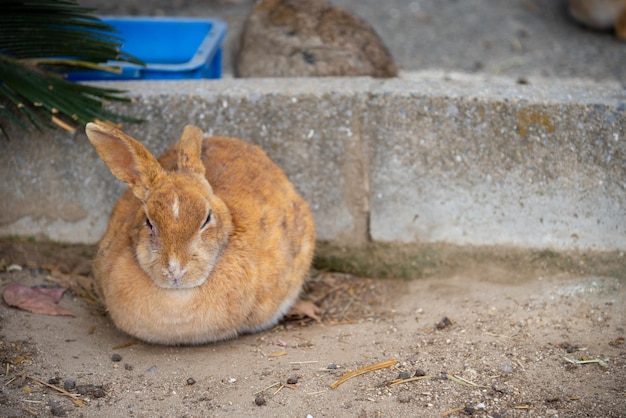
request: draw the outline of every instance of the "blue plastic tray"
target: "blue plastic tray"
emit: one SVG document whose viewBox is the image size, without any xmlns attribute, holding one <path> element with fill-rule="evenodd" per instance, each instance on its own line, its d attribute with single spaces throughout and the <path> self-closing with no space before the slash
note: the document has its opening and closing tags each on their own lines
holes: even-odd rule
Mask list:
<svg viewBox="0 0 626 418">
<path fill-rule="evenodd" d="M 68 79 L 76 81 L 85 80 L 127 80 L 150 79 L 190 79 L 209 78 L 216 79 L 221 77 L 222 63 L 222 43 L 226 33 L 227 24 L 219 19 L 201 18 L 149 17 L 106 17 L 100 19 L 119 31 L 117 35 L 124 40 L 121 50 L 140 59 L 146 63 L 146 67 L 117 61 L 110 61 L 106 64 L 118 66 L 123 70 L 121 74 L 103 71 L 81 71 L 68 73 Z"/>
</svg>

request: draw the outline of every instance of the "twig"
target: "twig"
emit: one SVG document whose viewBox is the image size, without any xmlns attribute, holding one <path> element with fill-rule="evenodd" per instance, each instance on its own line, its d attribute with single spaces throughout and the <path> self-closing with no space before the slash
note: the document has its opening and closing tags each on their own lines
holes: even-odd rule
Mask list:
<svg viewBox="0 0 626 418">
<path fill-rule="evenodd" d="M 281 384 L 277 390 L 271 395 L 274 396 L 280 392 L 285 386 L 284 384 Z"/>
<path fill-rule="evenodd" d="M 322 391 L 310 392 L 306 393 L 306 395 L 315 395 L 319 394 L 324 393 L 327 391 L 325 390 L 320 390 Z"/>
<path fill-rule="evenodd" d="M 500 338 L 504 338 L 516 341 L 524 341 L 524 338 L 514 336 L 510 336 L 502 334 L 497 334 L 489 332 L 485 332 L 484 335 Z"/>
<path fill-rule="evenodd" d="M 319 361 L 293 361 L 295 362 L 290 362 L 290 364 L 304 364 L 319 363 Z"/>
<path fill-rule="evenodd" d="M 391 386 L 409 382 L 414 381 L 429 379 L 435 377 L 434 375 L 426 375 L 424 376 L 416 376 L 405 379 L 398 379 L 394 380 L 390 383 L 388 384 Z"/>
<path fill-rule="evenodd" d="M 341 318 L 344 318 L 346 313 L 351 306 L 353 302 L 353 301 L 352 297 L 348 302 L 347 304 L 341 312 L 339 316 L 337 317 Z"/>
<path fill-rule="evenodd" d="M 359 375 L 377 370 L 393 366 L 398 362 L 395 358 L 390 360 L 363 367 L 353 371 L 344 373 L 338 380 L 331 384 L 331 388 L 335 389 L 337 387 L 341 384 L 350 379 Z"/>
<path fill-rule="evenodd" d="M 575 360 L 565 357 L 563 357 L 564 360 L 570 363 L 575 364 L 585 364 L 596 363 L 602 367 L 608 367 L 607 363 L 599 359 L 585 360 Z"/>
<path fill-rule="evenodd" d="M 447 377 L 450 380 L 461 385 L 466 386 L 481 388 L 489 388 L 489 386 L 479 385 L 473 382 L 467 380 L 458 376 L 448 374 Z"/>
<path fill-rule="evenodd" d="M 38 413 L 37 412 L 25 407 L 22 407 L 22 411 L 23 410 L 33 416 L 37 417 L 38 415 Z"/>
<path fill-rule="evenodd" d="M 273 387 L 282 384 L 279 382 L 277 382 L 259 391 L 254 393 L 253 395 L 256 395 L 261 393 L 268 389 L 272 388 Z"/>
<path fill-rule="evenodd" d="M 444 417 L 463 410 L 466 408 L 462 407 L 457 407 L 459 408 L 455 408 L 445 411 L 446 412 L 442 412 L 441 416 Z"/>
<path fill-rule="evenodd" d="M 37 378 L 30 376 L 26 377 L 38 383 L 48 387 L 57 391 L 69 397 L 76 406 L 81 407 L 85 407 L 86 405 L 82 400 L 78 398 L 78 396 L 67 391 L 61 388 L 43 381 Z"/>
<path fill-rule="evenodd" d="M 113 347 L 114 350 L 125 348 L 138 344 L 138 341 L 130 341 Z"/>
</svg>

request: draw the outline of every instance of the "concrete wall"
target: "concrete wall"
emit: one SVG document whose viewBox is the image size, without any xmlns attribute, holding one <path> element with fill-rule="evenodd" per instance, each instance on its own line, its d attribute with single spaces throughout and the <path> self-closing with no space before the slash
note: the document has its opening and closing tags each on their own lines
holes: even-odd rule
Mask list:
<svg viewBox="0 0 626 418">
<path fill-rule="evenodd" d="M 125 126 L 125 131 L 145 143 L 156 154 L 178 138 L 185 124 L 195 124 L 208 133 L 236 136 L 261 145 L 287 173 L 314 210 L 320 240 L 340 245 L 361 245 L 371 240 L 378 242 L 442 242 L 484 245 L 500 244 L 561 249 L 626 249 L 626 91 L 614 84 L 550 83 L 515 84 L 514 80 L 422 73 L 389 80 L 358 78 L 194 81 L 113 83 L 107 84 L 130 90 L 134 105 L 111 104 L 112 109 L 146 119 L 144 124 Z M 123 187 L 96 156 L 82 131 L 74 135 L 60 131 L 24 134 L 12 129 L 12 141 L 0 140 L 0 195 L 0 235 L 36 235 L 67 242 L 96 242 L 103 232 L 112 206 Z"/>
</svg>

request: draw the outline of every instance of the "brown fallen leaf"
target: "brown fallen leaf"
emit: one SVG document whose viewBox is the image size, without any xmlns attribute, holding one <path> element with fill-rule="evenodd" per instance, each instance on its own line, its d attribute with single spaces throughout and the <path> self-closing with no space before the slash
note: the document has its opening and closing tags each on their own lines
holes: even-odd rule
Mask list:
<svg viewBox="0 0 626 418">
<path fill-rule="evenodd" d="M 74 313 L 57 305 L 67 288 L 51 288 L 29 287 L 19 283 L 13 283 L 6 286 L 3 293 L 3 300 L 10 306 L 16 307 L 37 314 L 75 316 Z"/>
<path fill-rule="evenodd" d="M 287 317 L 299 317 L 304 316 L 313 319 L 317 322 L 321 322 L 321 317 L 318 315 L 321 313 L 321 309 L 311 301 L 302 300 L 298 300 L 295 305 L 291 308 L 287 314 Z"/>
</svg>

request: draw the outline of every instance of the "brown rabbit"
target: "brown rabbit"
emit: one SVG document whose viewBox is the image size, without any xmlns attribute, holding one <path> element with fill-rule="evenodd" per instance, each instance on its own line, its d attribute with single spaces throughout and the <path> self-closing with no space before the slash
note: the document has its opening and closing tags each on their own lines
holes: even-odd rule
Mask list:
<svg viewBox="0 0 626 418">
<path fill-rule="evenodd" d="M 603 30 L 614 29 L 617 37 L 626 41 L 626 0 L 569 0 L 569 12 L 576 20 L 593 29 Z"/>
<path fill-rule="evenodd" d="M 199 128 L 186 126 L 180 141 L 171 146 L 158 160 L 140 143 L 112 127 L 89 123 L 86 128 L 88 138 L 114 175 L 130 186 L 114 207 L 107 231 L 99 244 L 93 267 L 94 274 L 108 311 L 114 323 L 123 331 L 145 341 L 163 344 L 193 344 L 230 338 L 242 333 L 263 330 L 276 324 L 297 299 L 311 262 L 315 241 L 314 223 L 308 207 L 279 167 L 258 147 L 233 138 L 219 137 L 203 137 Z"/>
<path fill-rule="evenodd" d="M 247 19 L 241 36 L 239 50 L 235 58 L 235 76 L 240 77 L 287 77 L 310 76 L 356 76 L 393 77 L 397 75 L 396 66 L 390 53 L 372 27 L 364 21 L 342 9 L 333 6 L 325 0 L 261 0 L 256 5 Z"/>
</svg>

